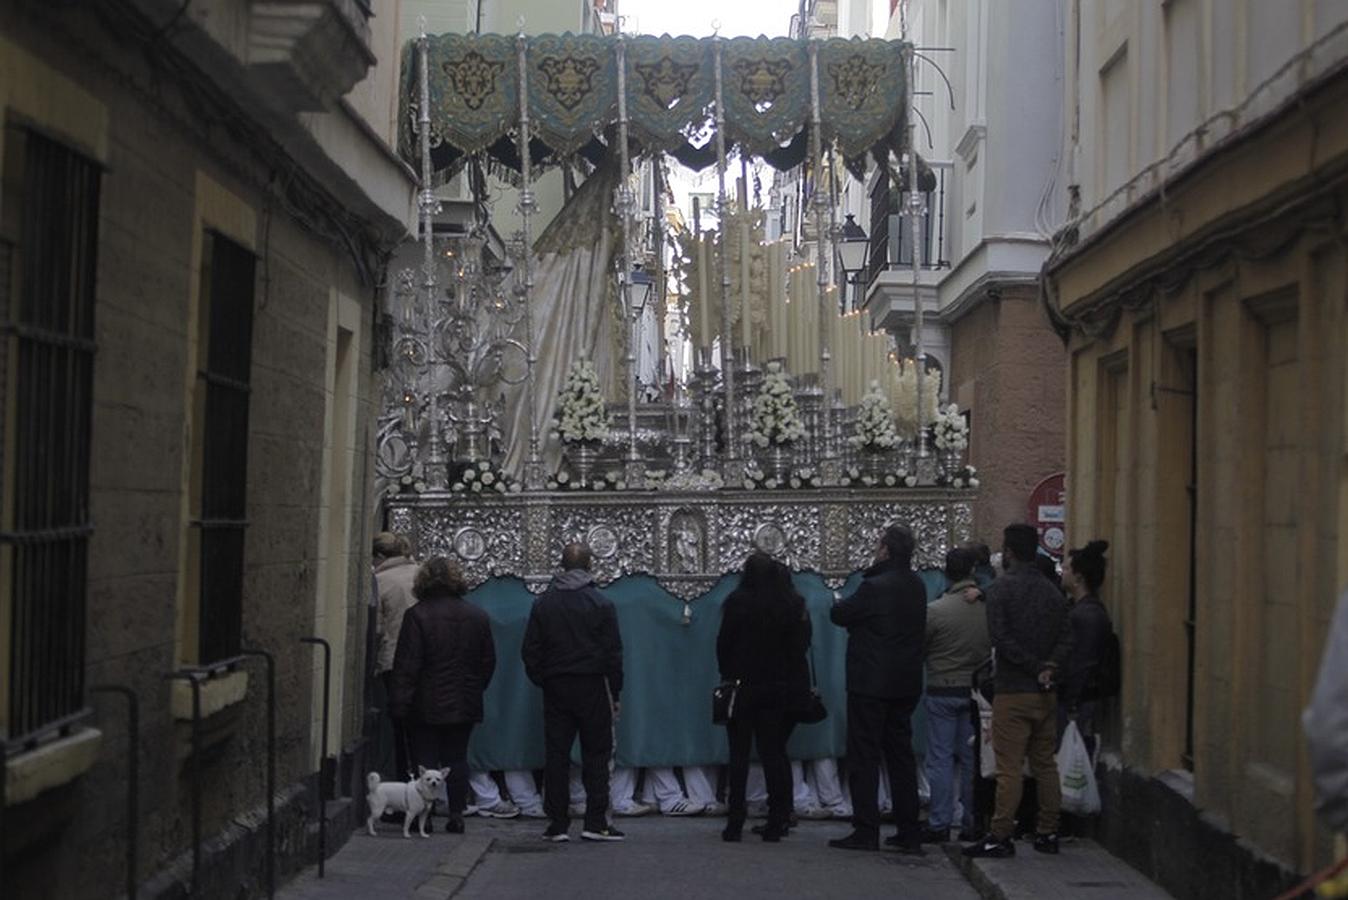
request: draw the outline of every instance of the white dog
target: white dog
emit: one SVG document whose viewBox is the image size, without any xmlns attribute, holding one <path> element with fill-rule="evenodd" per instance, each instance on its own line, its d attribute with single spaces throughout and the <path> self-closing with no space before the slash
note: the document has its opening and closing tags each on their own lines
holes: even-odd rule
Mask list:
<svg viewBox="0 0 1348 900">
<path fill-rule="evenodd" d="M 399 782 L 381 783 L 378 773 L 372 772 L 367 775 L 368 794 L 367 800 L 370 811 L 367 821 L 367 830 L 370 836 L 375 836 L 374 822 L 387 811 L 399 811 L 404 812 L 403 837 L 410 837 L 410 828 L 414 819 L 419 818 L 419 832 L 421 837 L 428 837 L 427 824 L 435 798 L 450 773 L 450 769 L 436 770 L 418 766 L 418 780 L 411 782 Z"/>
</svg>

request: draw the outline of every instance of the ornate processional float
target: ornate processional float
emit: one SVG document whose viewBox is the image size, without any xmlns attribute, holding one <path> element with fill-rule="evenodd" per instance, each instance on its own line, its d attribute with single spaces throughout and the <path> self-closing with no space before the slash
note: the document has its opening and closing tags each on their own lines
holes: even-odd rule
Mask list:
<svg viewBox="0 0 1348 900">
<path fill-rule="evenodd" d="M 830 40 L 423 34 L 404 54 L 401 152 L 420 166 L 421 270 L 397 277 L 393 336 L 378 437 L 377 472 L 389 528 L 410 534 L 421 553 L 444 553 L 461 561 L 473 585 L 503 574 L 541 584 L 569 540 L 589 542 L 601 581 L 648 573 L 679 598 L 695 599 L 757 547 L 836 584 L 869 562 L 877 532 L 890 521 L 908 523 L 918 535 L 920 566 L 937 567 L 950 544 L 968 538 L 976 473 L 962 462 L 968 433 L 958 409 L 937 407 L 938 386 L 918 363 L 900 364 L 884 337 L 868 335 L 839 308 L 835 271 L 841 233 L 833 218 L 836 160 L 861 179 L 872 161 L 904 178 L 915 211 L 925 186 L 907 115 L 914 54 L 907 43 L 879 40 Z M 695 169 L 716 165 L 719 234 L 687 236 L 667 267 L 665 217 L 655 217 L 655 254 L 640 252 L 633 160 L 670 158 Z M 802 168 L 810 201 L 812 246 L 789 271 L 761 240 L 752 211 L 727 199 L 727 157 L 731 149 L 780 169 Z M 436 235 L 436 185 L 460 173 L 479 186 L 487 169 L 518 185 L 520 230 L 494 255 L 484 213 L 462 234 Z M 639 379 L 636 357 L 654 293 L 694 341 L 692 371 L 665 384 Z M 536 181 L 541 170 L 563 164 L 591 171 L 547 230 L 535 240 Z M 919 323 L 914 358 L 923 360 Z"/>
</svg>

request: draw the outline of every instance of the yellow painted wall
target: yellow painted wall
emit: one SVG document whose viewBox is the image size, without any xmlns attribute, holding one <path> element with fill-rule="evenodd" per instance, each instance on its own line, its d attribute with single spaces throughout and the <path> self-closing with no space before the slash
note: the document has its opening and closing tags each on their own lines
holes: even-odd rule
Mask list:
<svg viewBox="0 0 1348 900">
<path fill-rule="evenodd" d="M 1149 774 L 1184 767 L 1189 579 L 1188 498 L 1191 406 L 1197 403 L 1196 640 L 1193 780 L 1195 805 L 1229 823 L 1232 830 L 1293 869 L 1308 870 L 1332 857 L 1332 840 L 1316 820 L 1300 716 L 1313 684 L 1330 615 L 1348 572 L 1348 230 L 1328 216 L 1316 228 L 1297 230 L 1317 215 L 1314 205 L 1283 216 L 1289 203 L 1348 202 L 1348 124 L 1341 115 L 1348 78 L 1175 187 L 1164 203 L 1144 208 L 1117 230 L 1073 254 L 1052 273 L 1061 306 L 1077 324 L 1069 349 L 1068 398 L 1070 541 L 1075 547 L 1096 536 L 1110 540 L 1110 570 L 1104 593 L 1124 646 L 1124 694 L 1104 733 L 1129 766 Z"/>
</svg>

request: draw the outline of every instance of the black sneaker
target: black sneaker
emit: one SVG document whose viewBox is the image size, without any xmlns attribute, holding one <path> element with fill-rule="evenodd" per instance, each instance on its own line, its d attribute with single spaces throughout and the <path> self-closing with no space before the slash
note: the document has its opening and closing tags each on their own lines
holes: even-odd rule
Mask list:
<svg viewBox="0 0 1348 900">
<path fill-rule="evenodd" d="M 569 836 L 568 831 L 565 827 L 561 827 L 554 825 L 550 825 L 542 835 L 542 839 L 546 841 L 559 843 L 569 841 Z"/>
<path fill-rule="evenodd" d="M 1036 834 L 1033 845 L 1034 849 L 1038 852 L 1048 854 L 1055 855 L 1059 854 L 1059 838 L 1057 833 L 1049 833 L 1045 834 Z"/>
<path fill-rule="evenodd" d="M 464 834 L 465 830 L 465 825 L 463 819 L 458 817 L 454 817 L 447 820 L 445 828 L 446 833 L 451 834 Z"/>
<path fill-rule="evenodd" d="M 966 857 L 977 858 L 1006 858 L 1015 856 L 1015 845 L 1010 839 L 999 840 L 989 834 L 981 842 L 965 847 L 962 852 Z"/>
<path fill-rule="evenodd" d="M 582 839 L 591 841 L 608 842 L 619 842 L 625 840 L 625 834 L 612 826 L 608 826 L 600 830 L 592 830 L 588 829 L 582 830 L 581 835 Z"/>
</svg>

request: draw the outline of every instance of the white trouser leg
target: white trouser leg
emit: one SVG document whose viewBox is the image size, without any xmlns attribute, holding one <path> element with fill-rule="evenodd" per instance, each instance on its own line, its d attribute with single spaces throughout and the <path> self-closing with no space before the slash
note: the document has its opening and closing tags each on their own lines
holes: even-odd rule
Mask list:
<svg viewBox="0 0 1348 900">
<path fill-rule="evenodd" d="M 761 764 L 754 763 L 749 767 L 746 790 L 746 804 L 759 804 L 766 803 L 767 799 L 766 781 Z"/>
<path fill-rule="evenodd" d="M 877 796 L 879 809 L 882 814 L 892 811 L 893 806 L 890 791 L 889 778 L 886 765 L 882 764 L 880 768 L 880 775 Z"/>
<path fill-rule="evenodd" d="M 506 787 L 514 803 L 522 809 L 531 809 L 542 808 L 542 799 L 534 780 L 533 773 L 529 771 L 520 770 L 505 772 L 505 779 Z"/>
<path fill-rule="evenodd" d="M 793 807 L 798 810 L 817 805 L 814 794 L 806 782 L 804 775 L 804 766 L 802 762 L 792 760 L 791 769 L 793 788 Z"/>
<path fill-rule="evenodd" d="M 684 781 L 686 790 L 689 800 L 696 804 L 706 806 L 716 802 L 715 785 L 711 775 L 713 770 L 709 767 L 693 766 L 683 768 Z"/>
<path fill-rule="evenodd" d="M 665 813 L 677 803 L 684 800 L 683 792 L 673 768 L 647 768 L 646 779 L 642 802 L 657 807 L 661 813 Z"/>
<path fill-rule="evenodd" d="M 610 777 L 610 806 L 612 810 L 622 809 L 632 805 L 635 791 L 635 769 L 628 767 L 620 767 L 613 770 Z"/>
<path fill-rule="evenodd" d="M 501 802 L 499 787 L 489 773 L 473 771 L 470 775 L 469 784 L 475 805 L 482 809 L 496 806 Z"/>
<path fill-rule="evenodd" d="M 813 779 L 815 792 L 820 805 L 841 817 L 851 816 L 851 804 L 846 794 L 845 787 L 839 777 L 836 758 L 825 758 L 812 761 L 809 773 Z"/>
</svg>

